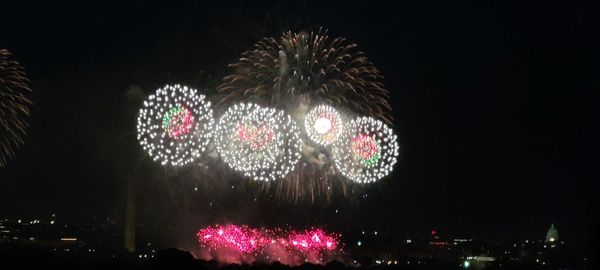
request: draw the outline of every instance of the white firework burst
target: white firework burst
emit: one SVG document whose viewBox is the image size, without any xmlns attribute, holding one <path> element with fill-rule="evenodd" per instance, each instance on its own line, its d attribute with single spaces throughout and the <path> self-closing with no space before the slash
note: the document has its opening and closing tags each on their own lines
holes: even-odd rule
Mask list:
<svg viewBox="0 0 600 270">
<path fill-rule="evenodd" d="M 368 183 L 376 181 L 386 176 L 391 172 L 399 154 L 399 147 L 397 142 L 397 138 L 392 129 L 379 120 L 369 117 L 360 117 L 351 121 L 335 144 L 332 151 L 337 169 L 342 175 L 351 180 L 360 183 Z"/>
<path fill-rule="evenodd" d="M 154 161 L 159 162 L 163 165 L 182 166 L 200 157 L 210 142 L 213 132 L 214 120 L 211 105 L 204 95 L 199 95 L 197 90 L 183 85 L 168 85 L 159 89 L 145 100 L 137 118 L 137 137 L 144 150 L 151 156 Z"/>
<path fill-rule="evenodd" d="M 299 137 L 299 129 L 293 118 L 282 111 L 271 108 L 266 108 L 250 103 L 242 103 L 230 107 L 218 121 L 215 136 L 215 144 L 222 159 L 233 169 L 254 180 L 269 181 L 278 179 L 283 177 L 293 170 L 300 158 L 301 141 Z"/>
<path fill-rule="evenodd" d="M 327 146 L 334 142 L 339 138 L 343 130 L 343 122 L 339 113 L 335 108 L 327 105 L 321 105 L 312 109 L 306 116 L 304 121 L 305 125 L 305 129 L 308 136 L 312 141 L 322 146 Z"/>
</svg>

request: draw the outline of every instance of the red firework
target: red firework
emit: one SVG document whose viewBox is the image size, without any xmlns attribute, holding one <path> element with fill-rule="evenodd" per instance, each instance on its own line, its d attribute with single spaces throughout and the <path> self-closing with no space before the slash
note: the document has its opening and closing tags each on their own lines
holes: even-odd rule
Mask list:
<svg viewBox="0 0 600 270">
<path fill-rule="evenodd" d="M 369 159 L 373 158 L 376 153 L 378 152 L 379 148 L 376 142 L 372 137 L 365 134 L 361 134 L 356 136 L 352 140 L 352 146 L 353 152 L 363 159 Z"/>
</svg>

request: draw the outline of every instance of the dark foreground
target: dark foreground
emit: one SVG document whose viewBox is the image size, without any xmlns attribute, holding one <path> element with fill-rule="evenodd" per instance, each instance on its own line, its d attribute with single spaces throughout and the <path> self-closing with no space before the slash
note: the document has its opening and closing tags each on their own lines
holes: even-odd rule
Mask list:
<svg viewBox="0 0 600 270">
<path fill-rule="evenodd" d="M 592 265 L 581 264 L 577 265 L 540 265 L 525 263 L 480 266 L 474 265 L 467 266 L 454 263 L 434 262 L 427 264 L 396 265 L 378 264 L 365 264 L 358 266 L 349 266 L 337 261 L 330 262 L 325 265 L 305 264 L 293 267 L 276 263 L 269 264 L 261 263 L 246 264 L 240 265 L 234 264 L 224 265 L 214 261 L 197 260 L 190 253 L 174 249 L 158 250 L 152 258 L 141 258 L 137 256 L 125 253 L 119 254 L 103 254 L 63 253 L 31 248 L 13 247 L 5 247 L 0 250 L 0 269 L 134 269 L 228 269 L 232 270 L 251 269 L 257 270 L 262 269 L 297 269 L 301 270 L 352 269 L 476 269 L 595 269 Z"/>
</svg>

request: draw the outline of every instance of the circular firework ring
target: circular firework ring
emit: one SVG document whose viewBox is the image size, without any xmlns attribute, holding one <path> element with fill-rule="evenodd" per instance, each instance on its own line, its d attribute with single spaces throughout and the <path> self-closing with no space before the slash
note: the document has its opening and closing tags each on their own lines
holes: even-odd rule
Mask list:
<svg viewBox="0 0 600 270">
<path fill-rule="evenodd" d="M 145 151 L 151 156 L 154 161 L 159 162 L 163 165 L 181 166 L 191 162 L 195 159 L 200 157 L 210 142 L 214 125 L 213 112 L 210 104 L 204 95 L 199 95 L 197 90 L 186 86 L 174 85 L 168 85 L 159 89 L 145 100 L 138 114 L 137 123 L 138 140 Z"/>
<path fill-rule="evenodd" d="M 306 133 L 311 140 L 315 143 L 322 146 L 328 146 L 337 140 L 343 131 L 343 122 L 339 113 L 335 108 L 327 105 L 320 105 L 310 110 L 304 119 Z"/>
<path fill-rule="evenodd" d="M 360 117 L 351 121 L 334 145 L 332 153 L 334 157 L 336 167 L 343 176 L 355 182 L 362 183 L 368 183 L 376 181 L 386 176 L 391 172 L 399 154 L 399 147 L 397 141 L 397 137 L 390 128 L 381 121 L 370 117 Z"/>
<path fill-rule="evenodd" d="M 245 176 L 257 180 L 266 181 L 275 180 L 283 177 L 293 170 L 300 158 L 301 142 L 299 136 L 299 128 L 291 117 L 282 111 L 271 108 L 266 108 L 250 103 L 243 103 L 231 106 L 219 120 L 216 128 L 215 141 L 218 152 L 227 165 Z"/>
</svg>

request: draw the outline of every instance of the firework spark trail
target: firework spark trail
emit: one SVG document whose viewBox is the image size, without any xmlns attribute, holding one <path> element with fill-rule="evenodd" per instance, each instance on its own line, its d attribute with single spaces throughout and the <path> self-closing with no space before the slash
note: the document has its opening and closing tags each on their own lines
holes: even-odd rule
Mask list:
<svg viewBox="0 0 600 270">
<path fill-rule="evenodd" d="M 357 44 L 347 44 L 344 38 L 330 38 L 326 31 L 320 30 L 316 32 L 285 33 L 278 39 L 272 37 L 266 38 L 256 44 L 254 49 L 244 52 L 238 62 L 229 65 L 233 73 L 224 78 L 217 90 L 225 96 L 219 101 L 219 106 L 226 106 L 240 100 L 246 100 L 275 107 L 285 107 L 290 102 L 305 98 L 319 102 L 327 102 L 348 108 L 355 112 L 379 118 L 387 123 L 391 123 L 391 107 L 388 101 L 388 91 L 381 82 L 382 77 L 379 71 L 362 52 L 356 50 Z"/>
<path fill-rule="evenodd" d="M 203 255 L 207 259 L 215 258 L 228 263 L 252 262 L 257 260 L 268 262 L 278 261 L 285 264 L 296 265 L 307 262 L 323 264 L 341 255 L 342 249 L 338 235 L 327 233 L 321 229 L 311 229 L 299 232 L 292 230 L 284 230 L 280 228 L 270 229 L 257 229 L 242 225 L 216 225 L 203 228 L 197 234 L 198 239 L 201 246 L 209 249 L 215 255 L 211 256 Z"/>
<path fill-rule="evenodd" d="M 28 97 L 31 92 L 23 67 L 17 62 L 11 59 L 11 53 L 5 49 L 0 49 L 0 167 L 5 166 L 8 161 L 14 156 L 16 149 L 24 144 L 23 137 L 27 134 L 26 130 L 28 127 L 27 119 L 30 113 L 30 107 L 32 103 Z"/>
</svg>

